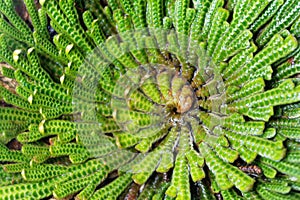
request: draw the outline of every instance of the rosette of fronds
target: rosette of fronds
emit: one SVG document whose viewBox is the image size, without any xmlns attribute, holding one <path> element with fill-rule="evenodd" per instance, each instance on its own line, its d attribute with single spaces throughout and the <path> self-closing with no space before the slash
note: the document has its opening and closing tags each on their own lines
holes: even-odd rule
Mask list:
<svg viewBox="0 0 300 200">
<path fill-rule="evenodd" d="M 192 0 L 109 0 L 103 5 L 100 1 L 52 0 L 41 0 L 38 6 L 34 0 L 24 0 L 30 19 L 26 22 L 16 13 L 12 0 L 0 0 L 0 59 L 7 64 L 1 67 L 1 75 L 7 81 L 1 81 L 0 96 L 5 102 L 0 109 L 0 199 L 41 199 L 53 196 L 58 199 L 74 197 L 78 199 L 214 199 L 299 199 L 300 183 L 300 79 L 296 76 L 300 71 L 300 2 L 296 0 Z"/>
</svg>

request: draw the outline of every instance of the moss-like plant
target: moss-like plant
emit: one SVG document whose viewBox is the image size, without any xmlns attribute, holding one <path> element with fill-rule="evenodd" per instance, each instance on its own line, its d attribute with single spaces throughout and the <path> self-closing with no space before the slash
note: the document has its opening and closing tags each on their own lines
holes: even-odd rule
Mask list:
<svg viewBox="0 0 300 200">
<path fill-rule="evenodd" d="M 283 199 L 300 199 L 300 79 L 296 76 L 300 71 L 300 0 L 109 0 L 105 3 L 95 0 L 41 0 L 38 7 L 33 0 L 24 0 L 30 19 L 27 23 L 18 15 L 11 0 L 0 0 L 0 59 L 12 67 L 2 66 L 1 74 L 14 83 L 12 87 L 1 81 L 0 96 L 5 102 L 0 109 L 0 199 L 41 199 L 53 196 L 58 199 L 73 196 L 77 199 L 175 199 L 179 200 L 196 199 Z M 11 148 L 11 143 L 18 143 L 22 148 Z"/>
</svg>

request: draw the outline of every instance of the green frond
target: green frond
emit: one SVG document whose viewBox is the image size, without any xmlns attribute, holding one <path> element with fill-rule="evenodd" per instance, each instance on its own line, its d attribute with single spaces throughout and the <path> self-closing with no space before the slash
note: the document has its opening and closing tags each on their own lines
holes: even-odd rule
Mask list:
<svg viewBox="0 0 300 200">
<path fill-rule="evenodd" d="M 0 160 L 2 162 L 27 162 L 31 159 L 29 158 L 31 157 L 23 155 L 21 152 L 15 150 L 1 149 L 0 150 L 1 151 Z"/>
<path fill-rule="evenodd" d="M 3 166 L 3 170 L 8 173 L 21 173 L 24 168 L 29 168 L 30 166 L 30 164 L 28 163 L 14 163 L 12 164 L 7 164 Z"/>
<path fill-rule="evenodd" d="M 295 164 L 297 163 L 292 163 L 284 161 L 278 162 L 279 161 L 274 161 L 267 158 L 261 158 L 261 162 L 266 164 L 274 168 L 278 171 L 293 176 L 297 178 L 299 177 L 299 165 Z"/>
<path fill-rule="evenodd" d="M 0 0 L 0 59 L 3 63 L 0 68 L 0 95 L 1 99 L 0 116 L 0 199 L 19 199 L 74 198 L 79 200 L 96 199 L 176 199 L 180 200 L 197 199 L 256 199 L 260 200 L 279 199 L 299 199 L 300 127 L 300 85 L 299 10 L 300 5 L 298 0 L 211 0 L 110 0 L 106 1 L 86 0 L 41 0 L 38 5 L 34 0 L 25 0 L 21 7 L 11 0 Z"/>
<path fill-rule="evenodd" d="M 189 177 L 187 176 L 188 172 L 188 167 L 186 159 L 182 154 L 181 156 L 177 156 L 175 163 L 173 178 L 172 179 L 171 184 L 168 188 L 166 192 L 166 195 L 178 199 L 190 199 L 189 182 Z"/>
<path fill-rule="evenodd" d="M 81 199 L 86 199 L 90 198 L 96 189 L 97 186 L 107 177 L 108 173 L 108 168 L 103 168 L 103 170 L 101 170 L 95 173 L 93 179 L 91 180 L 90 181 L 85 189 L 80 192 L 76 197 L 76 198 Z"/>
<path fill-rule="evenodd" d="M 125 174 L 118 177 L 118 178 L 108 185 L 106 187 L 102 188 L 96 192 L 95 192 L 91 198 L 93 200 L 100 200 L 104 199 L 103 200 L 108 198 L 113 199 L 117 198 L 128 185 L 132 182 L 130 174 Z"/>
<path fill-rule="evenodd" d="M 273 18 L 272 20 L 260 35 L 256 41 L 260 46 L 265 45 L 267 41 L 271 39 L 275 33 L 279 32 L 293 23 L 300 15 L 297 11 L 300 4 L 299 2 L 293 1 L 286 1 Z"/>
<path fill-rule="evenodd" d="M 211 150 L 210 150 L 208 146 L 203 143 L 201 144 L 204 144 L 200 146 L 201 150 L 204 154 L 206 161 L 207 164 L 210 169 L 216 176 L 218 185 L 222 190 L 222 187 L 226 187 L 226 189 L 229 189 L 234 184 L 239 190 L 244 191 L 249 191 L 252 187 L 254 183 L 254 180 L 242 172 L 238 169 L 226 163 L 216 156 L 216 154 Z M 229 183 L 231 182 L 232 184 Z"/>
<path fill-rule="evenodd" d="M 153 173 L 161 159 L 160 156 L 161 156 L 160 152 L 152 152 L 145 156 L 144 159 L 139 163 L 138 163 L 132 167 L 133 173 L 132 179 L 138 184 L 142 184 L 146 182 L 151 175 Z"/>
<path fill-rule="evenodd" d="M 28 43 L 33 44 L 33 42 L 32 33 L 30 29 L 17 13 L 13 8 L 13 5 L 8 5 L 2 1 L 1 0 L 0 6 L 0 10 L 2 14 L 6 16 L 6 17 L 9 21 L 17 30 L 21 34 L 25 34 L 22 36 L 27 38 L 23 41 L 28 41 Z"/>
<path fill-rule="evenodd" d="M 46 8 L 46 11 L 48 15 L 59 27 L 59 29 L 63 30 L 66 35 L 68 35 L 72 41 L 85 51 L 90 52 L 92 49 L 92 45 L 90 44 L 88 39 L 82 27 L 77 23 L 74 24 L 73 17 L 72 15 L 70 19 L 69 20 L 68 15 L 67 15 L 61 10 L 60 10 L 59 6 L 56 1 L 43 1 L 42 5 Z M 70 9 L 72 10 L 72 8 L 70 5 Z M 59 1 L 62 2 L 64 1 Z"/>
<path fill-rule="evenodd" d="M 49 55 L 52 59 L 62 61 L 60 62 L 65 63 L 64 57 L 61 56 L 59 52 L 52 43 L 48 40 L 44 38 L 43 37 L 40 33 L 35 31 L 36 32 L 33 32 L 34 41 L 38 44 L 37 46 Z"/>
<path fill-rule="evenodd" d="M 284 2 L 283 0 L 275 0 L 270 3 L 266 9 L 266 11 L 254 21 L 255 22 L 251 25 L 250 30 L 254 32 L 257 32 L 261 26 L 262 26 L 274 16 L 279 9 L 280 7 Z"/>
<path fill-rule="evenodd" d="M 3 199 L 41 199 L 51 195 L 54 188 L 54 182 L 53 180 L 51 181 L 47 181 L 32 183 L 22 183 L 15 185 L 11 185 L 5 186 L 0 188 L 0 194 Z"/>
</svg>

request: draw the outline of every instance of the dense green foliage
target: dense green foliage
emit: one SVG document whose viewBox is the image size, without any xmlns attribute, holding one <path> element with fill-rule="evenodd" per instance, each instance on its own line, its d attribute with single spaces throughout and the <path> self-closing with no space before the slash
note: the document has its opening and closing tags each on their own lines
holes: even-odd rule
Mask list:
<svg viewBox="0 0 300 200">
<path fill-rule="evenodd" d="M 0 84 L 0 97 L 6 102 L 0 109 L 0 199 L 41 199 L 53 196 L 58 199 L 73 196 L 77 199 L 175 199 L 179 200 L 194 199 L 215 199 L 219 196 L 226 200 L 247 199 L 291 199 L 300 200 L 300 80 L 297 76 L 300 71 L 300 0 L 107 0 L 107 5 L 96 0 L 40 0 L 41 7 L 36 5 L 34 0 L 24 0 L 30 20 L 26 22 L 16 13 L 12 0 L 0 0 L 0 60 L 9 64 L 1 67 L 1 75 L 16 83 L 16 87 L 9 87 L 5 81 Z M 20 143 L 20 149 L 10 147 L 12 143 Z"/>
</svg>

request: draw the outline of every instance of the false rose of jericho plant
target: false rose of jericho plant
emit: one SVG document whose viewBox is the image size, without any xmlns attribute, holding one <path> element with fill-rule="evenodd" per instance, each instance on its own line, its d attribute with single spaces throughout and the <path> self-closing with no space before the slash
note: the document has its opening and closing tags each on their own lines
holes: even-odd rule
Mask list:
<svg viewBox="0 0 300 200">
<path fill-rule="evenodd" d="M 8 82 L 1 79 L 0 96 L 5 102 L 0 109 L 0 199 L 41 199 L 52 197 L 59 199 L 70 197 L 77 199 L 174 199 L 178 200 L 197 199 L 300 199 L 300 79 L 296 76 L 300 71 L 300 0 L 109 0 L 105 3 L 95 0 L 40 0 L 39 5 L 33 0 L 24 0 L 30 19 L 27 23 L 16 13 L 12 0 L 0 0 L 0 59 L 8 65 L 1 66 L 1 77 L 5 77 Z M 11 143 L 20 144 L 20 149 L 11 147 Z"/>
</svg>

